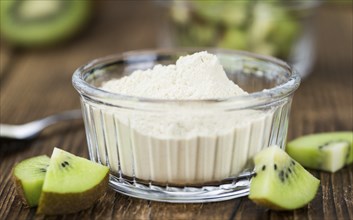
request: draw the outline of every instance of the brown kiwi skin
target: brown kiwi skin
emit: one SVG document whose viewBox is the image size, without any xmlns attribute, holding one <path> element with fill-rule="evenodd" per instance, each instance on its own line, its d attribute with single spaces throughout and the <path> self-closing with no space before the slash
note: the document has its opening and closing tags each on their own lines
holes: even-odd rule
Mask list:
<svg viewBox="0 0 353 220">
<path fill-rule="evenodd" d="M 274 204 L 271 202 L 265 199 L 257 199 L 252 201 L 258 205 L 266 207 L 272 210 L 278 211 L 282 211 L 286 210 L 286 209 L 276 205 L 277 204 Z"/>
<path fill-rule="evenodd" d="M 15 188 L 15 189 L 21 200 L 23 204 L 27 207 L 34 207 L 29 205 L 27 200 L 26 199 L 23 189 L 21 180 L 16 177 L 14 173 L 14 169 L 13 168 L 11 172 L 12 174 L 12 181 L 14 182 Z M 17 164 L 14 166 L 15 167 Z"/>
<path fill-rule="evenodd" d="M 65 193 L 65 194 L 46 192 L 42 192 L 37 210 L 37 214 L 52 215 L 58 215 L 69 214 L 77 212 L 82 210 L 87 209 L 93 205 L 98 199 L 104 195 L 108 185 L 109 177 L 109 171 L 101 182 L 101 183 L 89 190 L 82 193 Z M 45 206 L 41 205 L 42 203 L 46 203 Z"/>
</svg>

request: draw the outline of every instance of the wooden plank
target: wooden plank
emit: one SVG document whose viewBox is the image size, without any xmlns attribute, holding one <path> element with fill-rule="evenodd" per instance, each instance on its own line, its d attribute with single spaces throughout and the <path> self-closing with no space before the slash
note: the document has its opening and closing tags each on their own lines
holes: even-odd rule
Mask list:
<svg viewBox="0 0 353 220">
<path fill-rule="evenodd" d="M 7 68 L 8 70 L 9 66 L 11 59 L 10 59 L 13 53 L 9 47 L 3 42 L 0 42 L 1 47 L 0 48 L 0 77 L 1 79 L 3 75 Z"/>
<path fill-rule="evenodd" d="M 149 218 L 152 219 L 211 219 L 209 220 L 218 219 L 229 219 L 233 211 L 236 207 L 241 201 L 241 199 L 237 200 L 233 200 L 222 202 L 198 204 L 171 204 L 167 203 L 151 202 L 150 209 L 151 212 Z"/>
</svg>

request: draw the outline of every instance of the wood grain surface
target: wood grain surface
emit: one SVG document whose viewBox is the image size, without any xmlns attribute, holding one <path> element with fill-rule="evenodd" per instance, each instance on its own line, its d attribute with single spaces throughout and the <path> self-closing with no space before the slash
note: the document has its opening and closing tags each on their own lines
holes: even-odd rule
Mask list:
<svg viewBox="0 0 353 220">
<path fill-rule="evenodd" d="M 1 42 L 0 95 L 0 123 L 18 124 L 26 122 L 65 110 L 79 108 L 79 97 L 71 84 L 71 75 L 76 68 L 92 59 L 114 53 L 137 49 L 154 48 L 158 46 L 158 29 L 160 25 L 160 10 L 150 3 L 143 1 L 104 1 L 97 10 L 95 18 L 91 23 L 91 27 L 75 39 L 51 49 L 32 50 L 16 49 L 5 43 Z M 294 211 L 282 212 L 272 211 L 254 204 L 246 197 L 223 202 L 199 204 L 168 204 L 131 198 L 117 193 L 110 189 L 102 199 L 90 209 L 72 215 L 44 217 L 35 215 L 35 209 L 26 208 L 16 193 L 11 178 L 11 170 L 14 164 L 26 158 L 42 154 L 50 155 L 55 145 L 78 155 L 88 158 L 85 134 L 82 121 L 78 120 L 58 124 L 47 129 L 37 139 L 22 142 L 5 140 L 0 140 L 0 219 L 115 219 L 279 219 L 353 219 L 353 164 L 333 174 L 311 170 L 309 171 L 322 181 L 316 197 L 308 206 Z M 348 4 L 339 7 L 323 6 L 313 20 L 317 31 L 316 58 L 312 72 L 302 83 L 294 97 L 290 119 L 288 139 L 315 132 L 343 130 L 353 130 L 352 27 L 352 6 Z"/>
</svg>

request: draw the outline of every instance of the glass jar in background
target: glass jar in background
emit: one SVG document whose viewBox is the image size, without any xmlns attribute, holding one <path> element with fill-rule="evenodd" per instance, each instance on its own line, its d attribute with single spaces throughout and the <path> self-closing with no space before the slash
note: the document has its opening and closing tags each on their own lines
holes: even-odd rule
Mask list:
<svg viewBox="0 0 353 220">
<path fill-rule="evenodd" d="M 162 47 L 214 47 L 249 51 L 261 54 L 273 56 L 287 61 L 296 68 L 301 75 L 303 77 L 309 74 L 315 57 L 314 44 L 313 28 L 310 22 L 315 8 L 319 5 L 319 1 L 315 0 L 301 1 L 283 1 L 279 0 L 270 2 L 249 0 L 245 1 L 226 1 L 222 0 L 214 1 L 182 1 L 177 0 L 170 2 L 160 4 L 165 5 L 169 12 L 169 20 L 167 29 L 163 29 L 160 42 Z"/>
</svg>

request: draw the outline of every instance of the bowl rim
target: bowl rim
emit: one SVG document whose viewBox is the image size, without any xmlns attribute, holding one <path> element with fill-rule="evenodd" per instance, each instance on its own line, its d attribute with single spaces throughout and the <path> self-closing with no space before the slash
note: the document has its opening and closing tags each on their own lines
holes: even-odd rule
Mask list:
<svg viewBox="0 0 353 220">
<path fill-rule="evenodd" d="M 297 88 L 299 87 L 301 79 L 297 71 L 284 61 L 273 57 L 253 53 L 245 51 L 216 48 L 164 48 L 158 49 L 135 50 L 114 54 L 95 59 L 76 69 L 72 77 L 72 84 L 79 93 L 82 96 L 94 102 L 114 106 L 136 106 L 136 104 L 145 106 L 143 107 L 164 104 L 180 106 L 182 104 L 195 105 L 202 104 L 204 108 L 205 105 L 220 106 L 227 106 L 233 108 L 239 109 L 257 106 L 266 105 L 280 100 L 292 95 Z M 150 98 L 127 95 L 117 93 L 113 93 L 94 86 L 86 82 L 83 77 L 90 71 L 97 69 L 97 67 L 106 65 L 113 62 L 121 61 L 125 61 L 129 58 L 136 56 L 143 57 L 157 57 L 157 55 L 175 55 L 179 53 L 189 54 L 202 51 L 206 51 L 217 56 L 221 54 L 228 55 L 235 55 L 254 59 L 265 62 L 268 62 L 278 66 L 285 70 L 285 73 L 290 75 L 286 82 L 271 88 L 264 90 L 242 95 L 216 99 L 180 99 L 176 100 L 166 99 Z"/>
</svg>

